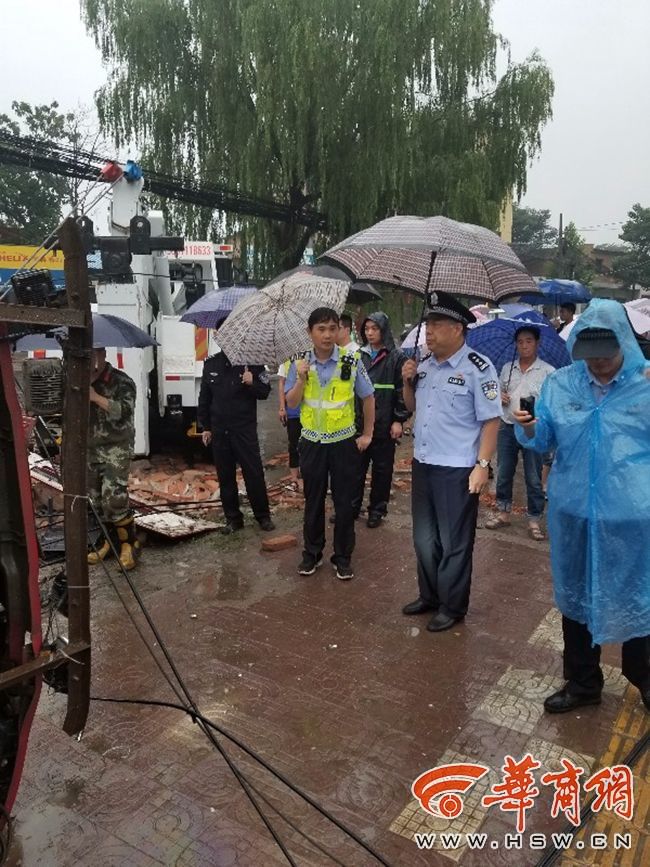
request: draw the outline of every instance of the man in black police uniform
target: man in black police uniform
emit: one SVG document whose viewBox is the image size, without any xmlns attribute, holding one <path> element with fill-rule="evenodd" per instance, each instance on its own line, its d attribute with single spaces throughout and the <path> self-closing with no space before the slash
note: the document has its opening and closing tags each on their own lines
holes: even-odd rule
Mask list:
<svg viewBox="0 0 650 867">
<path fill-rule="evenodd" d="M 243 528 L 243 516 L 240 509 L 236 473 L 237 463 L 241 467 L 247 493 L 254 515 L 263 531 L 275 529 L 271 517 L 257 433 L 257 401 L 266 399 L 271 391 L 269 375 L 263 366 L 233 366 L 222 351 L 205 360 L 198 404 L 198 424 L 203 430 L 202 439 L 205 446 L 211 443 L 220 487 L 220 496 L 226 521 L 222 533 L 229 534 Z"/>
<path fill-rule="evenodd" d="M 451 296 L 441 292 L 433 293 L 426 321 L 426 340 L 429 353 L 419 364 L 409 358 L 402 368 L 406 409 L 415 413 L 412 485 L 413 536 L 417 559 L 419 598 L 402 608 L 405 615 L 414 615 L 429 611 L 434 614 L 427 627 L 428 631 L 439 632 L 450 628 L 465 617 L 469 602 L 473 551 L 479 495 L 488 482 L 490 460 L 495 450 L 501 412 L 498 377 L 492 363 L 465 344 L 466 327 L 476 319 L 471 312 Z"/>
</svg>

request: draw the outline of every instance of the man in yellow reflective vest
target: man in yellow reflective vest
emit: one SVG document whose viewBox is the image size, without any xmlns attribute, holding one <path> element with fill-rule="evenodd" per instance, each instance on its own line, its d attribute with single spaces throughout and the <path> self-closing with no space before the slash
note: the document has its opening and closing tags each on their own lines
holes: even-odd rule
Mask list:
<svg viewBox="0 0 650 867">
<path fill-rule="evenodd" d="M 334 551 L 331 561 L 339 580 L 350 580 L 353 576 L 351 558 L 355 542 L 353 497 L 355 490 L 359 456 L 371 443 L 375 418 L 374 389 L 358 353 L 347 353 L 336 344 L 339 327 L 339 316 L 332 308 L 323 307 L 315 310 L 309 317 L 308 328 L 314 347 L 305 357 L 293 362 L 288 372 L 285 387 L 287 407 L 301 407 L 300 416 L 302 431 L 299 447 L 301 474 L 303 478 L 305 502 L 303 559 L 298 568 L 299 575 L 312 575 L 321 564 L 325 540 L 325 502 L 329 483 L 335 508 Z M 355 395 L 362 401 L 363 429 L 361 436 L 356 437 L 355 414 Z"/>
</svg>

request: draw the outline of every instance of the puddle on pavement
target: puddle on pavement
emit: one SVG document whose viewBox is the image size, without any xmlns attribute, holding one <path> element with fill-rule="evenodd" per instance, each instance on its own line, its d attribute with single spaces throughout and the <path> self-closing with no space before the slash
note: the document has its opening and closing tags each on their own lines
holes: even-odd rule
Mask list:
<svg viewBox="0 0 650 867">
<path fill-rule="evenodd" d="M 76 804 L 85 787 L 85 781 L 79 778 L 75 778 L 65 781 L 65 789 L 52 798 L 52 802 L 60 806 L 72 809 Z"/>
<path fill-rule="evenodd" d="M 250 587 L 247 577 L 246 570 L 232 566 L 222 565 L 219 573 L 217 574 L 215 584 L 216 598 L 223 600 L 242 600 L 246 598 L 250 595 Z"/>
</svg>

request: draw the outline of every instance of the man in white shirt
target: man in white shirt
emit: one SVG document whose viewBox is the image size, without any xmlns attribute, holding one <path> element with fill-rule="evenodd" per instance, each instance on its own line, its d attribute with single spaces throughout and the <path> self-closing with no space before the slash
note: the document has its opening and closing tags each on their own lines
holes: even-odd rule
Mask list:
<svg viewBox="0 0 650 867">
<path fill-rule="evenodd" d="M 336 342 L 341 349 L 347 354 L 359 351 L 360 346 L 352 337 L 352 330 L 353 324 L 351 316 L 345 313 L 340 316 L 339 329 Z"/>
<path fill-rule="evenodd" d="M 543 460 L 543 454 L 523 449 L 515 437 L 513 410 L 519 410 L 521 399 L 538 398 L 544 379 L 555 370 L 552 366 L 538 358 L 540 330 L 537 326 L 528 324 L 517 329 L 514 336 L 517 354 L 512 363 L 505 364 L 500 373 L 501 400 L 503 405 L 503 418 L 500 425 L 497 443 L 497 457 L 498 467 L 496 491 L 497 514 L 485 523 L 486 529 L 499 529 L 509 526 L 513 495 L 513 483 L 520 451 L 522 452 L 527 496 L 527 516 L 530 536 L 539 542 L 545 538 L 540 525 L 545 500 L 541 481 Z"/>
</svg>

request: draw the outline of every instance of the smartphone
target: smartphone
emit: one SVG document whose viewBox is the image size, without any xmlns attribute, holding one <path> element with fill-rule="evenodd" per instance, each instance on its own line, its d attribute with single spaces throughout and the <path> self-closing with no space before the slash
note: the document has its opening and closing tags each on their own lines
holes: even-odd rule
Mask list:
<svg viewBox="0 0 650 867">
<path fill-rule="evenodd" d="M 520 411 L 528 412 L 533 419 L 535 416 L 535 398 L 536 397 L 532 396 L 520 398 Z"/>
</svg>

